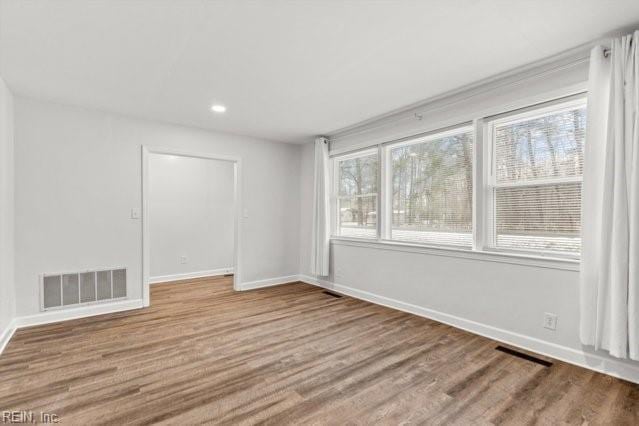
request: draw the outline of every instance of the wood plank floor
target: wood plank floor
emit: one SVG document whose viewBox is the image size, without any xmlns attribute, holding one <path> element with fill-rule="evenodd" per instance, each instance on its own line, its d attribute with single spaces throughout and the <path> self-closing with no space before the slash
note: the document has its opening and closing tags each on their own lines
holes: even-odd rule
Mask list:
<svg viewBox="0 0 639 426">
<path fill-rule="evenodd" d="M 64 424 L 253 424 L 573 424 L 639 424 L 639 386 L 557 361 L 550 368 L 494 350 L 498 343 L 433 321 L 347 297 L 334 298 L 309 285 L 298 283 L 240 293 L 232 291 L 231 279 L 222 277 L 153 286 L 151 308 L 18 330 L 0 358 L 0 409 L 56 413 Z"/>
</svg>

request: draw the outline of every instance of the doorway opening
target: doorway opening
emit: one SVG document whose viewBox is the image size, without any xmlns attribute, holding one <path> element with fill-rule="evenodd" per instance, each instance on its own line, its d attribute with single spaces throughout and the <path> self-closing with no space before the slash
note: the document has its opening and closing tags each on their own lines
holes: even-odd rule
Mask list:
<svg viewBox="0 0 639 426">
<path fill-rule="evenodd" d="M 233 274 L 233 285 L 235 290 L 239 290 L 241 273 L 240 266 L 239 228 L 241 207 L 240 202 L 240 183 L 241 163 L 240 158 L 148 147 L 142 147 L 143 172 L 142 195 L 143 242 L 142 277 L 144 306 L 150 306 L 150 284 L 184 279 Z"/>
</svg>

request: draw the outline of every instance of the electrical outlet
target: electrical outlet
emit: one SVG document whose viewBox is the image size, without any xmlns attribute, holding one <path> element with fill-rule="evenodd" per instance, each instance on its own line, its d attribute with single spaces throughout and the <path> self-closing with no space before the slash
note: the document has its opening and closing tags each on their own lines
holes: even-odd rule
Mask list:
<svg viewBox="0 0 639 426">
<path fill-rule="evenodd" d="M 185 264 L 188 263 L 188 257 L 183 255 L 184 256 L 180 256 L 180 262 L 181 264 Z"/>
<path fill-rule="evenodd" d="M 544 313 L 544 328 L 551 330 L 556 330 L 558 317 L 556 314 L 549 313 L 545 312 L 547 313 Z"/>
</svg>

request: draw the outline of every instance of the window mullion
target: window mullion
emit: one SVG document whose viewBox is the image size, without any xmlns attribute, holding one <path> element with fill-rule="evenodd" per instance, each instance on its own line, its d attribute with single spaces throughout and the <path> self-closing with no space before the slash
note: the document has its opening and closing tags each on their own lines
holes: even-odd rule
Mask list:
<svg viewBox="0 0 639 426">
<path fill-rule="evenodd" d="M 389 149 L 387 147 L 380 145 L 379 149 L 380 167 L 381 171 L 380 176 L 380 203 L 379 210 L 381 214 L 379 239 L 384 240 L 390 239 L 391 232 L 392 218 L 392 166 L 391 166 Z"/>
<path fill-rule="evenodd" d="M 481 131 L 483 143 L 483 163 L 485 166 L 481 177 L 482 181 L 483 221 L 479 224 L 482 228 L 482 244 L 480 248 L 484 249 L 495 246 L 495 203 L 494 190 L 495 176 L 494 172 L 495 166 L 495 157 L 493 137 L 494 127 L 494 123 L 484 123 Z"/>
<path fill-rule="evenodd" d="M 473 242 L 472 246 L 473 250 L 482 250 L 485 245 L 485 227 L 483 226 L 486 216 L 486 212 L 484 207 L 485 199 L 485 187 L 484 171 L 485 167 L 484 138 L 484 127 L 482 119 L 477 119 L 473 121 L 473 137 L 474 141 L 473 160 L 473 183 L 472 222 Z"/>
</svg>

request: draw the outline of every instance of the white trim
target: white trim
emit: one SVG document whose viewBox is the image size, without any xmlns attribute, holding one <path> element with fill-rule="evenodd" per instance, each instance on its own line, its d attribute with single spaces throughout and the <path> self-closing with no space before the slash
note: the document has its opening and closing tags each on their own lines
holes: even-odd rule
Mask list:
<svg viewBox="0 0 639 426">
<path fill-rule="evenodd" d="M 149 284 L 150 272 L 150 228 L 148 214 L 148 207 L 147 194 L 150 183 L 148 174 L 149 166 L 149 160 L 150 152 L 148 148 L 142 145 L 142 163 L 141 167 L 142 175 L 141 189 L 142 201 L 142 239 L 141 243 L 142 247 L 142 269 L 141 273 L 142 287 L 142 297 L 144 302 L 144 306 L 150 306 L 150 288 Z"/>
<path fill-rule="evenodd" d="M 240 284 L 240 290 L 242 291 L 274 286 L 284 284 L 292 283 L 296 282 L 300 280 L 300 275 L 288 275 L 290 276 L 285 276 L 253 281 Z"/>
<path fill-rule="evenodd" d="M 550 357 L 588 369 L 636 383 L 639 383 L 639 362 L 635 365 L 591 353 L 587 353 L 582 351 L 477 322 L 434 310 L 367 292 L 331 282 L 320 280 L 300 274 L 300 281 L 327 289 L 368 302 L 384 306 L 434 320 L 478 335 Z"/>
<path fill-rule="evenodd" d="M 534 104 L 521 108 L 505 112 L 494 116 L 484 117 L 486 121 L 494 124 L 495 126 L 517 124 L 525 121 L 529 121 L 546 116 L 550 113 L 558 113 L 567 112 L 576 109 L 587 107 L 587 91 L 566 96 L 540 103 Z"/>
<path fill-rule="evenodd" d="M 449 126 L 438 131 L 430 132 L 426 134 L 415 135 L 413 138 L 405 138 L 401 140 L 381 144 L 389 151 L 399 147 L 406 147 L 430 142 L 448 137 L 465 133 L 473 133 L 475 128 L 472 123 L 465 122 L 467 123 L 461 123 L 456 126 Z"/>
<path fill-rule="evenodd" d="M 378 194 L 376 192 L 372 192 L 370 193 L 361 194 L 349 195 L 341 195 L 337 197 L 340 200 L 345 199 L 343 200 L 348 200 L 360 198 L 377 197 Z"/>
<path fill-rule="evenodd" d="M 336 237 L 331 237 L 331 244 L 344 246 L 361 247 L 383 250 L 406 252 L 469 259 L 480 261 L 496 262 L 514 264 L 537 267 L 573 271 L 579 272 L 580 262 L 578 259 L 545 256 L 519 253 L 515 253 L 511 251 L 505 252 L 501 252 L 489 250 L 476 250 L 444 246 L 437 246 L 405 243 L 393 241 L 383 241 Z"/>
<path fill-rule="evenodd" d="M 486 164 L 484 158 L 484 124 L 483 119 L 477 119 L 473 121 L 473 139 L 472 162 L 472 218 L 472 249 L 478 251 L 483 250 L 485 245 L 485 235 L 486 230 L 485 226 L 486 214 L 485 206 L 486 200 L 484 178 Z"/>
<path fill-rule="evenodd" d="M 393 203 L 392 166 L 390 150 L 381 143 L 378 147 L 379 154 L 378 155 L 379 160 L 378 165 L 378 189 L 380 196 L 377 202 L 377 220 L 378 228 L 377 239 L 389 239 L 391 235 Z"/>
<path fill-rule="evenodd" d="M 335 158 L 335 160 L 339 162 L 346 161 L 362 157 L 371 156 L 377 154 L 377 146 L 375 145 L 369 146 L 371 147 L 356 150 L 347 152 L 347 153 L 333 155 L 329 156 L 329 159 Z"/>
<path fill-rule="evenodd" d="M 212 270 L 208 270 L 192 272 L 150 277 L 149 282 L 150 284 L 154 284 L 167 282 L 181 280 L 196 278 L 217 276 L 229 274 L 232 274 L 234 269 L 232 266 L 227 268 L 223 268 Z"/>
<path fill-rule="evenodd" d="M 7 326 L 0 335 L 0 355 L 3 352 L 16 330 L 16 318 L 13 318 L 8 324 Z"/>
<path fill-rule="evenodd" d="M 142 290 L 144 306 L 150 306 L 150 234 L 148 201 L 149 175 L 149 160 L 150 154 L 159 154 L 179 156 L 193 158 L 227 161 L 234 163 L 234 202 L 235 206 L 234 225 L 234 272 L 233 285 L 235 290 L 240 290 L 241 282 L 241 235 L 242 213 L 242 157 L 191 152 L 169 148 L 165 148 L 142 145 L 142 264 Z"/>
<path fill-rule="evenodd" d="M 482 160 L 484 165 L 484 171 L 482 175 L 482 181 L 476 185 L 482 187 L 483 205 L 483 239 L 481 242 L 482 249 L 496 246 L 494 225 L 495 209 L 496 210 L 494 189 L 492 185 L 494 184 L 494 144 L 492 143 L 494 130 L 494 124 L 483 120 L 484 127 L 482 132 L 483 144 Z"/>
<path fill-rule="evenodd" d="M 14 319 L 16 328 L 20 328 L 51 323 L 94 316 L 130 310 L 143 308 L 144 304 L 142 299 L 134 299 L 93 305 L 54 311 L 48 311 L 32 315 L 18 317 Z"/>
<path fill-rule="evenodd" d="M 564 177 L 549 178 L 521 180 L 512 182 L 492 183 L 491 187 L 495 189 L 510 188 L 522 188 L 540 186 L 548 186 L 568 184 L 583 183 L 583 176 L 566 176 Z"/>
</svg>

